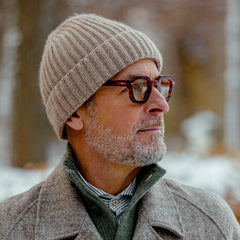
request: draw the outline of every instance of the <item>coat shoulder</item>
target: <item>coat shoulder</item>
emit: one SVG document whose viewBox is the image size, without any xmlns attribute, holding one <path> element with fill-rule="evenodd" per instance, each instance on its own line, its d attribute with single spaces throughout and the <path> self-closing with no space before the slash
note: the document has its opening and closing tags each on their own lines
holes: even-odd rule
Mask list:
<svg viewBox="0 0 240 240">
<path fill-rule="evenodd" d="M 230 209 L 228 205 L 225 201 L 224 199 L 214 193 L 207 190 L 202 189 L 186 185 L 183 184 L 173 180 L 164 178 L 163 180 L 173 195 L 178 197 L 188 202 L 196 207 L 200 208 L 204 211 L 208 212 L 213 209 L 218 213 L 222 212 L 220 211 L 221 212 L 216 211 L 219 208 L 228 211 Z"/>
<path fill-rule="evenodd" d="M 23 193 L 14 196 L 8 199 L 7 199 L 0 203 L 0 239 L 5 239 L 5 238 L 14 225 L 18 224 L 18 222 L 23 221 L 25 220 L 23 219 L 30 219 L 25 216 L 32 214 L 31 218 L 33 219 L 35 218 L 34 214 L 36 214 L 36 210 L 37 206 L 38 198 L 42 185 L 42 183 L 39 183 L 39 184 L 35 186 L 29 190 Z"/>
<path fill-rule="evenodd" d="M 210 221 L 214 223 L 217 227 L 224 235 L 229 232 L 227 235 L 233 235 L 237 233 L 240 237 L 240 227 L 231 209 L 224 199 L 212 192 L 205 190 L 185 185 L 180 183 L 173 180 L 168 179 L 164 178 L 163 181 L 171 193 L 177 203 L 183 203 L 184 207 L 180 210 L 186 211 L 186 208 L 192 209 L 196 209 L 196 211 L 200 212 L 207 217 Z M 230 233 L 230 231 L 234 230 L 235 232 Z"/>
</svg>

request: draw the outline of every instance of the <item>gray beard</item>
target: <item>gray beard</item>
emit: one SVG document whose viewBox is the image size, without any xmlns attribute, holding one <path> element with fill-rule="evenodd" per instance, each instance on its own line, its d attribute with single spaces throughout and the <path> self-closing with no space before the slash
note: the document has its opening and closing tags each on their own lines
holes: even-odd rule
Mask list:
<svg viewBox="0 0 240 240">
<path fill-rule="evenodd" d="M 161 160 L 166 153 L 166 146 L 164 142 L 164 138 L 161 134 L 152 136 L 150 141 L 145 143 L 146 142 L 137 141 L 135 134 L 134 137 L 128 135 L 124 136 L 119 132 L 114 129 L 110 128 L 104 126 L 102 122 L 100 121 L 98 112 L 93 101 L 88 105 L 87 112 L 88 116 L 87 117 L 85 132 L 85 137 L 87 144 L 91 147 L 97 152 L 103 155 L 103 157 L 111 161 L 118 163 L 142 167 L 148 165 L 155 163 Z M 135 133 L 137 130 L 146 126 L 153 125 L 159 123 L 159 119 L 151 119 L 146 122 L 140 122 L 136 124 L 135 129 Z"/>
</svg>

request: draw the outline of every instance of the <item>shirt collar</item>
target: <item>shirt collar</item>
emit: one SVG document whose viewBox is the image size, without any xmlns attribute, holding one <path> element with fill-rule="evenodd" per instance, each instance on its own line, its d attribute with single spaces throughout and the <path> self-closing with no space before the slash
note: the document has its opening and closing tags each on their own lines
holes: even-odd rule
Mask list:
<svg viewBox="0 0 240 240">
<path fill-rule="evenodd" d="M 104 197 L 111 198 L 115 196 L 110 194 L 102 190 L 97 188 L 87 181 L 78 170 L 78 173 L 81 179 L 85 185 L 86 186 L 93 192 L 98 196 L 100 197 Z M 134 194 L 134 193 L 136 186 L 137 181 L 135 177 L 134 180 L 129 184 L 127 188 L 126 188 L 116 196 L 114 197 L 128 196 L 132 197 Z"/>
</svg>

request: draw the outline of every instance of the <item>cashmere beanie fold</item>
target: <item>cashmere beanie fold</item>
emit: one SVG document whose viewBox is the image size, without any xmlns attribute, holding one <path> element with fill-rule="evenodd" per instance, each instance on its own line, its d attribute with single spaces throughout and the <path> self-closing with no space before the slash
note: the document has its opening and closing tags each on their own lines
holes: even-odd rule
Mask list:
<svg viewBox="0 0 240 240">
<path fill-rule="evenodd" d="M 127 26 L 121 23 L 114 21 L 92 14 L 79 14 L 68 19 L 56 28 L 49 36 L 45 45 L 40 67 L 40 89 L 43 102 L 46 108 L 47 115 L 52 126 L 59 139 L 67 139 L 64 131 L 65 123 L 69 117 L 107 81 L 129 65 L 139 60 L 147 58 L 153 59 L 156 63 L 159 71 L 162 65 L 161 54 L 155 45 L 146 35 Z"/>
</svg>

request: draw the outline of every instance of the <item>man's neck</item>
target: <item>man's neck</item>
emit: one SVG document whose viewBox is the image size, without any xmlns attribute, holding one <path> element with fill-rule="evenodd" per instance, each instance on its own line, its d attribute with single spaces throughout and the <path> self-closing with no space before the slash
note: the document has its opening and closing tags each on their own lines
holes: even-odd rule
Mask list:
<svg viewBox="0 0 240 240">
<path fill-rule="evenodd" d="M 102 190 L 107 193 L 114 195 L 116 195 L 125 189 L 133 180 L 137 175 L 141 169 L 141 167 L 132 166 L 115 162 L 105 158 L 100 154 L 95 152 L 95 150 L 88 146 L 80 149 L 75 145 L 72 146 L 76 156 L 78 168 L 84 178 L 90 183 L 97 188 Z"/>
</svg>

